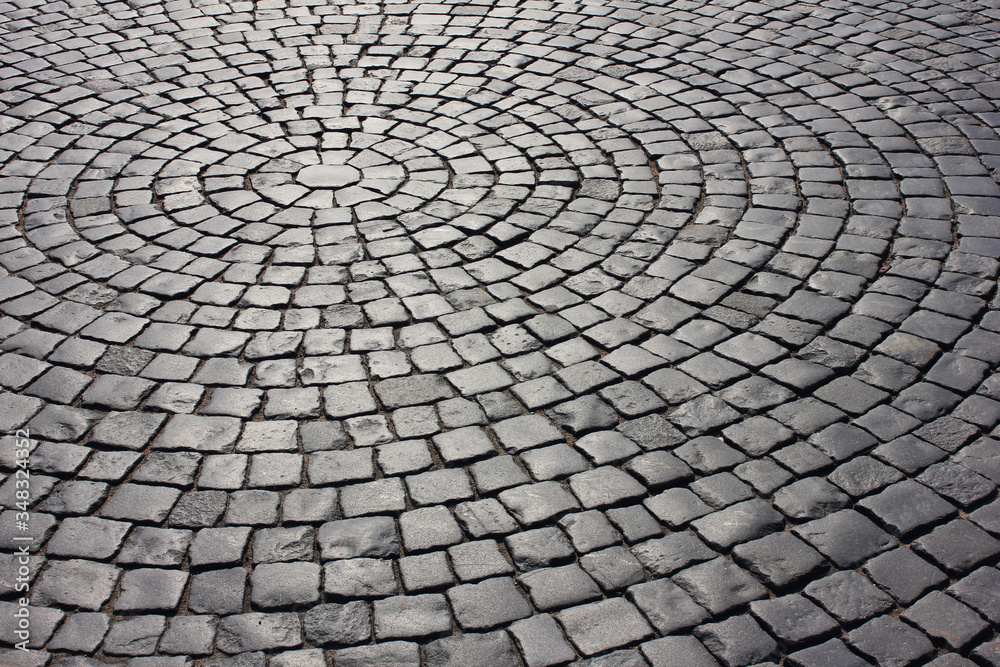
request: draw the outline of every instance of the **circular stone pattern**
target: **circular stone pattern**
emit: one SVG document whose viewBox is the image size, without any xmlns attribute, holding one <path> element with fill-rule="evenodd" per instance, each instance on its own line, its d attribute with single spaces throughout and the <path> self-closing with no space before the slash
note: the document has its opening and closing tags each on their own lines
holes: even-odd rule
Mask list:
<svg viewBox="0 0 1000 667">
<path fill-rule="evenodd" d="M 1000 523 L 1000 294 L 1000 56 L 997 2 L 592 1 L 362 4 L 317 0 L 12 2 L 0 5 L 0 367 L 0 541 L 7 552 L 29 544 L 29 564 L 0 555 L 0 581 L 29 580 L 32 653 L 15 650 L 8 620 L 0 665 L 531 667 L 562 665 L 1000 665 Z M 30 448 L 31 497 L 23 499 L 15 451 Z M 17 608 L 8 589 L 0 610 L 10 620 Z"/>
</svg>

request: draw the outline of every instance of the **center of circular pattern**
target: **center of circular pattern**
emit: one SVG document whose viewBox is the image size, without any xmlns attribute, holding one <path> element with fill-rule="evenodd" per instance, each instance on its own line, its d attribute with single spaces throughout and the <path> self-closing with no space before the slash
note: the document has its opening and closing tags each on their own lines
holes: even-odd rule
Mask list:
<svg viewBox="0 0 1000 667">
<path fill-rule="evenodd" d="M 304 186 L 311 188 L 338 188 L 358 183 L 361 179 L 361 172 L 350 165 L 327 165 L 323 164 L 309 166 L 301 169 L 295 177 L 295 181 Z"/>
</svg>

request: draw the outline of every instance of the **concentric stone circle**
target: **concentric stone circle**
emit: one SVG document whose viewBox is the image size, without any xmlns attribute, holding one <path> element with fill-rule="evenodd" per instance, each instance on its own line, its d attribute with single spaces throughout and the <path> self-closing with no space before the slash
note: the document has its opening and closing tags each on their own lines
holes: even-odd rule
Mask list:
<svg viewBox="0 0 1000 667">
<path fill-rule="evenodd" d="M 214 3 L 15 2 L 0 7 L 0 432 L 1 642 L 15 646 L 17 538 L 29 536 L 30 650 L 2 653 L 12 665 L 395 665 L 996 664 L 998 648 L 1000 321 L 996 318 L 1000 210 L 996 9 L 986 4 L 630 3 L 334 4 L 321 0 Z M 32 485 L 26 520 L 17 503 L 16 431 L 30 431 Z"/>
</svg>

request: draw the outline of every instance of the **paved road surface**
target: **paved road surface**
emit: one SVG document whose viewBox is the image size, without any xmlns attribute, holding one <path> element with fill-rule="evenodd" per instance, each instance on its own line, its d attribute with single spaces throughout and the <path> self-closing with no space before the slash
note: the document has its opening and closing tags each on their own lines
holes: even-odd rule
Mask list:
<svg viewBox="0 0 1000 667">
<path fill-rule="evenodd" d="M 948 2 L 522 1 L 354 4 L 321 0 L 65 2 L 14 0 L 0 4 L 0 452 L 1 641 L 18 643 L 18 583 L 30 585 L 30 650 L 0 654 L 3 665 L 170 667 L 629 666 L 1000 665 L 1000 440 L 1000 316 L 996 291 L 1000 251 L 1000 2 Z M 30 430 L 30 511 L 18 516 L 18 429 Z M 30 548 L 21 583 L 14 549 Z"/>
</svg>

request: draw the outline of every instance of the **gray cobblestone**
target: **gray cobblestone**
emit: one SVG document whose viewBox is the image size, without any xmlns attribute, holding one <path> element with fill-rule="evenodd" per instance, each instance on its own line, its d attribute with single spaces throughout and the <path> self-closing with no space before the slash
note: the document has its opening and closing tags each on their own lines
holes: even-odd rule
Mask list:
<svg viewBox="0 0 1000 667">
<path fill-rule="evenodd" d="M 209 667 L 501 665 L 997 664 L 996 558 L 1000 551 L 997 263 L 1000 211 L 996 8 L 987 1 L 884 4 L 656 3 L 336 5 L 325 0 L 264 4 L 95 2 L 0 4 L 0 428 L 0 547 L 13 554 L 28 536 L 33 649 L 3 653 L 0 663 L 169 667 L 200 659 Z M 21 498 L 15 431 L 30 429 L 30 499 Z M 0 587 L 14 601 L 13 574 Z"/>
</svg>

